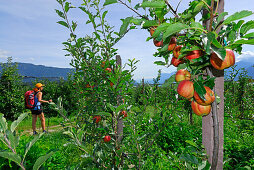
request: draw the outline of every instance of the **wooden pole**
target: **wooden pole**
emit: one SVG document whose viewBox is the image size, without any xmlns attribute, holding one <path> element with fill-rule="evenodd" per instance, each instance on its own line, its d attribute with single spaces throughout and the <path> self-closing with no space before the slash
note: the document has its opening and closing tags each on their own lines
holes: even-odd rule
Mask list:
<svg viewBox="0 0 254 170">
<path fill-rule="evenodd" d="M 215 77 L 216 77 L 214 90 L 217 96 L 219 96 L 221 101 L 218 105 L 214 104 L 214 106 L 212 110 L 212 113 L 202 118 L 202 142 L 205 147 L 207 153 L 209 157 L 209 161 L 212 165 L 211 169 L 223 170 L 223 146 L 224 138 L 223 133 L 224 111 L 224 70 L 220 71 L 213 68 L 210 68 L 211 74 Z M 224 0 L 220 0 L 218 6 L 218 13 L 220 13 L 224 12 Z M 207 29 L 208 29 L 210 25 L 210 21 L 207 21 L 203 24 L 205 24 Z M 213 154 L 218 154 L 217 160 L 214 159 Z M 218 146 L 218 150 L 214 150 L 214 146 Z M 218 127 L 217 124 L 216 119 L 218 122 Z M 212 161 L 217 161 L 215 165 L 215 162 Z M 213 114 L 216 113 L 217 111 L 217 114 Z M 216 127 L 217 125 L 218 129 Z M 218 138 L 218 140 L 215 139 Z M 214 164 L 211 163 L 213 162 Z"/>
<path fill-rule="evenodd" d="M 123 122 L 122 117 L 118 117 L 117 120 L 117 141 L 119 144 L 122 140 L 123 136 Z M 122 61 L 120 55 L 116 55 L 116 59 L 117 69 L 120 68 L 121 70 L 122 65 Z M 121 101 L 122 96 L 118 95 L 117 96 L 117 104 L 119 105 Z"/>
</svg>

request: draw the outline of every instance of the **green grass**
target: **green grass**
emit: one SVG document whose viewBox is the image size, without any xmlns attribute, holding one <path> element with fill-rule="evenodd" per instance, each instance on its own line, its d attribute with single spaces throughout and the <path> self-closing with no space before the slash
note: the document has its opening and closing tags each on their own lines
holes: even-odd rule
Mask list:
<svg viewBox="0 0 254 170">
<path fill-rule="evenodd" d="M 21 122 L 17 128 L 17 132 L 27 131 L 30 130 L 32 131 L 32 115 L 30 112 L 29 115 Z M 45 116 L 45 120 L 46 130 L 47 128 L 47 127 L 60 125 L 60 124 L 63 120 L 63 118 L 61 117 L 46 117 L 48 116 L 44 114 Z M 36 128 L 37 126 L 37 131 L 42 131 L 41 126 L 41 122 L 39 118 L 40 117 L 37 117 Z M 8 121 L 8 125 L 10 126 L 11 125 L 11 121 Z"/>
<path fill-rule="evenodd" d="M 84 154 L 83 152 L 74 145 L 70 143 L 70 138 L 66 135 L 63 134 L 63 131 L 56 131 L 58 132 L 53 132 L 48 134 L 44 134 L 32 147 L 29 151 L 25 160 L 26 160 L 25 164 L 27 169 L 32 169 L 32 167 L 35 162 L 39 157 L 44 155 L 50 152 L 50 151 L 54 151 L 55 152 L 52 156 L 52 157 L 48 159 L 45 164 L 43 165 L 49 169 L 65 169 L 69 167 L 67 166 L 74 166 L 80 163 L 81 155 Z M 21 136 L 18 148 L 17 147 L 17 152 L 21 155 L 23 155 L 24 149 L 27 143 L 31 141 L 33 138 L 33 136 L 27 136 L 23 135 L 25 136 Z M 0 157 L 0 169 L 9 169 L 11 165 L 11 169 L 16 169 L 16 166 L 14 162 L 8 163 L 10 162 L 5 159 Z M 1 142 L 0 144 L 0 148 L 5 148 Z"/>
</svg>

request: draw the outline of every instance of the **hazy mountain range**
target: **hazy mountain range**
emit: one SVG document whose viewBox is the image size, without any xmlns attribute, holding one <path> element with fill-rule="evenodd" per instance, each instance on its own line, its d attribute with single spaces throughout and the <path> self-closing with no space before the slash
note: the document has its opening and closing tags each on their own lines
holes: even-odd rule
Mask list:
<svg viewBox="0 0 254 170">
<path fill-rule="evenodd" d="M 60 77 L 66 80 L 67 80 L 68 74 L 69 73 L 71 73 L 73 69 L 69 68 L 63 68 L 51 67 L 40 65 L 36 65 L 28 63 L 18 63 L 18 73 L 23 76 L 28 76 L 24 78 L 24 81 L 31 81 L 31 79 L 33 79 L 37 77 L 44 77 L 49 79 L 50 80 L 58 80 Z M 249 62 L 244 61 L 240 61 L 235 64 L 237 65 L 236 69 L 245 68 L 247 71 L 249 76 L 253 78 L 251 79 L 254 79 L 254 60 L 253 62 L 247 61 Z M 165 81 L 166 80 L 171 77 L 171 75 L 175 74 L 175 72 L 171 72 L 173 73 L 163 73 L 161 74 L 161 78 L 159 82 L 161 84 L 163 84 Z M 225 78 L 226 76 L 227 78 L 230 73 L 231 68 L 227 69 L 226 70 Z M 153 79 L 145 79 L 145 82 L 148 83 L 153 83 Z M 139 83 L 142 81 L 139 79 L 135 82 Z M 0 72 L 2 69 L 0 65 L 0 67 Z"/>
<path fill-rule="evenodd" d="M 67 74 L 72 72 L 72 69 L 68 68 L 64 68 L 50 67 L 42 65 L 36 65 L 28 63 L 18 63 L 18 73 L 22 76 L 26 76 L 22 79 L 26 82 L 28 82 L 35 79 L 35 78 L 42 79 L 46 78 L 53 81 L 56 80 L 60 80 L 58 79 L 62 78 L 65 80 L 67 80 L 68 76 L 69 75 Z M 0 67 L 0 72 L 2 69 L 0 65 Z"/>
</svg>

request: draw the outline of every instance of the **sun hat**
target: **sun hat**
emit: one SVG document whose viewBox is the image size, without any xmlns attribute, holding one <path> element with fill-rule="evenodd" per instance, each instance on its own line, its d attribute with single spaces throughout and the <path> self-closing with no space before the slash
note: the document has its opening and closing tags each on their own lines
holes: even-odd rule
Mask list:
<svg viewBox="0 0 254 170">
<path fill-rule="evenodd" d="M 39 88 L 44 86 L 46 86 L 41 83 L 38 83 L 34 86 L 37 88 Z"/>
</svg>

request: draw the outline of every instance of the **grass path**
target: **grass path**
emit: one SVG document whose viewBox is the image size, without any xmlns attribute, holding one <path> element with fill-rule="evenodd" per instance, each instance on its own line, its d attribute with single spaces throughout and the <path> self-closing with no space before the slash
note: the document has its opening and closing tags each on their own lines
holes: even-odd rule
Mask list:
<svg viewBox="0 0 254 170">
<path fill-rule="evenodd" d="M 50 132 L 48 133 L 53 132 L 63 130 L 63 126 L 60 124 L 63 123 L 63 118 L 59 117 L 54 117 L 48 118 L 46 117 L 45 123 L 46 127 L 46 131 Z M 18 132 L 22 135 L 33 135 L 32 126 L 32 116 L 28 116 L 26 119 L 21 122 L 17 128 L 17 132 Z M 41 122 L 38 117 L 36 124 L 36 130 L 38 133 L 42 133 Z M 67 127 L 71 124 L 69 123 L 65 123 L 65 127 Z"/>
<path fill-rule="evenodd" d="M 48 133 L 53 132 L 63 130 L 63 126 L 61 125 L 52 125 L 54 126 L 52 126 L 47 127 L 46 125 L 46 131 L 50 132 Z M 20 133 L 23 135 L 33 135 L 33 133 L 32 129 L 29 129 L 25 130 L 22 132 Z M 37 132 L 40 133 L 42 132 L 42 128 L 40 127 L 39 129 L 37 126 Z M 70 123 L 67 123 L 66 122 L 65 127 L 70 127 L 67 125 L 70 125 Z"/>
</svg>

